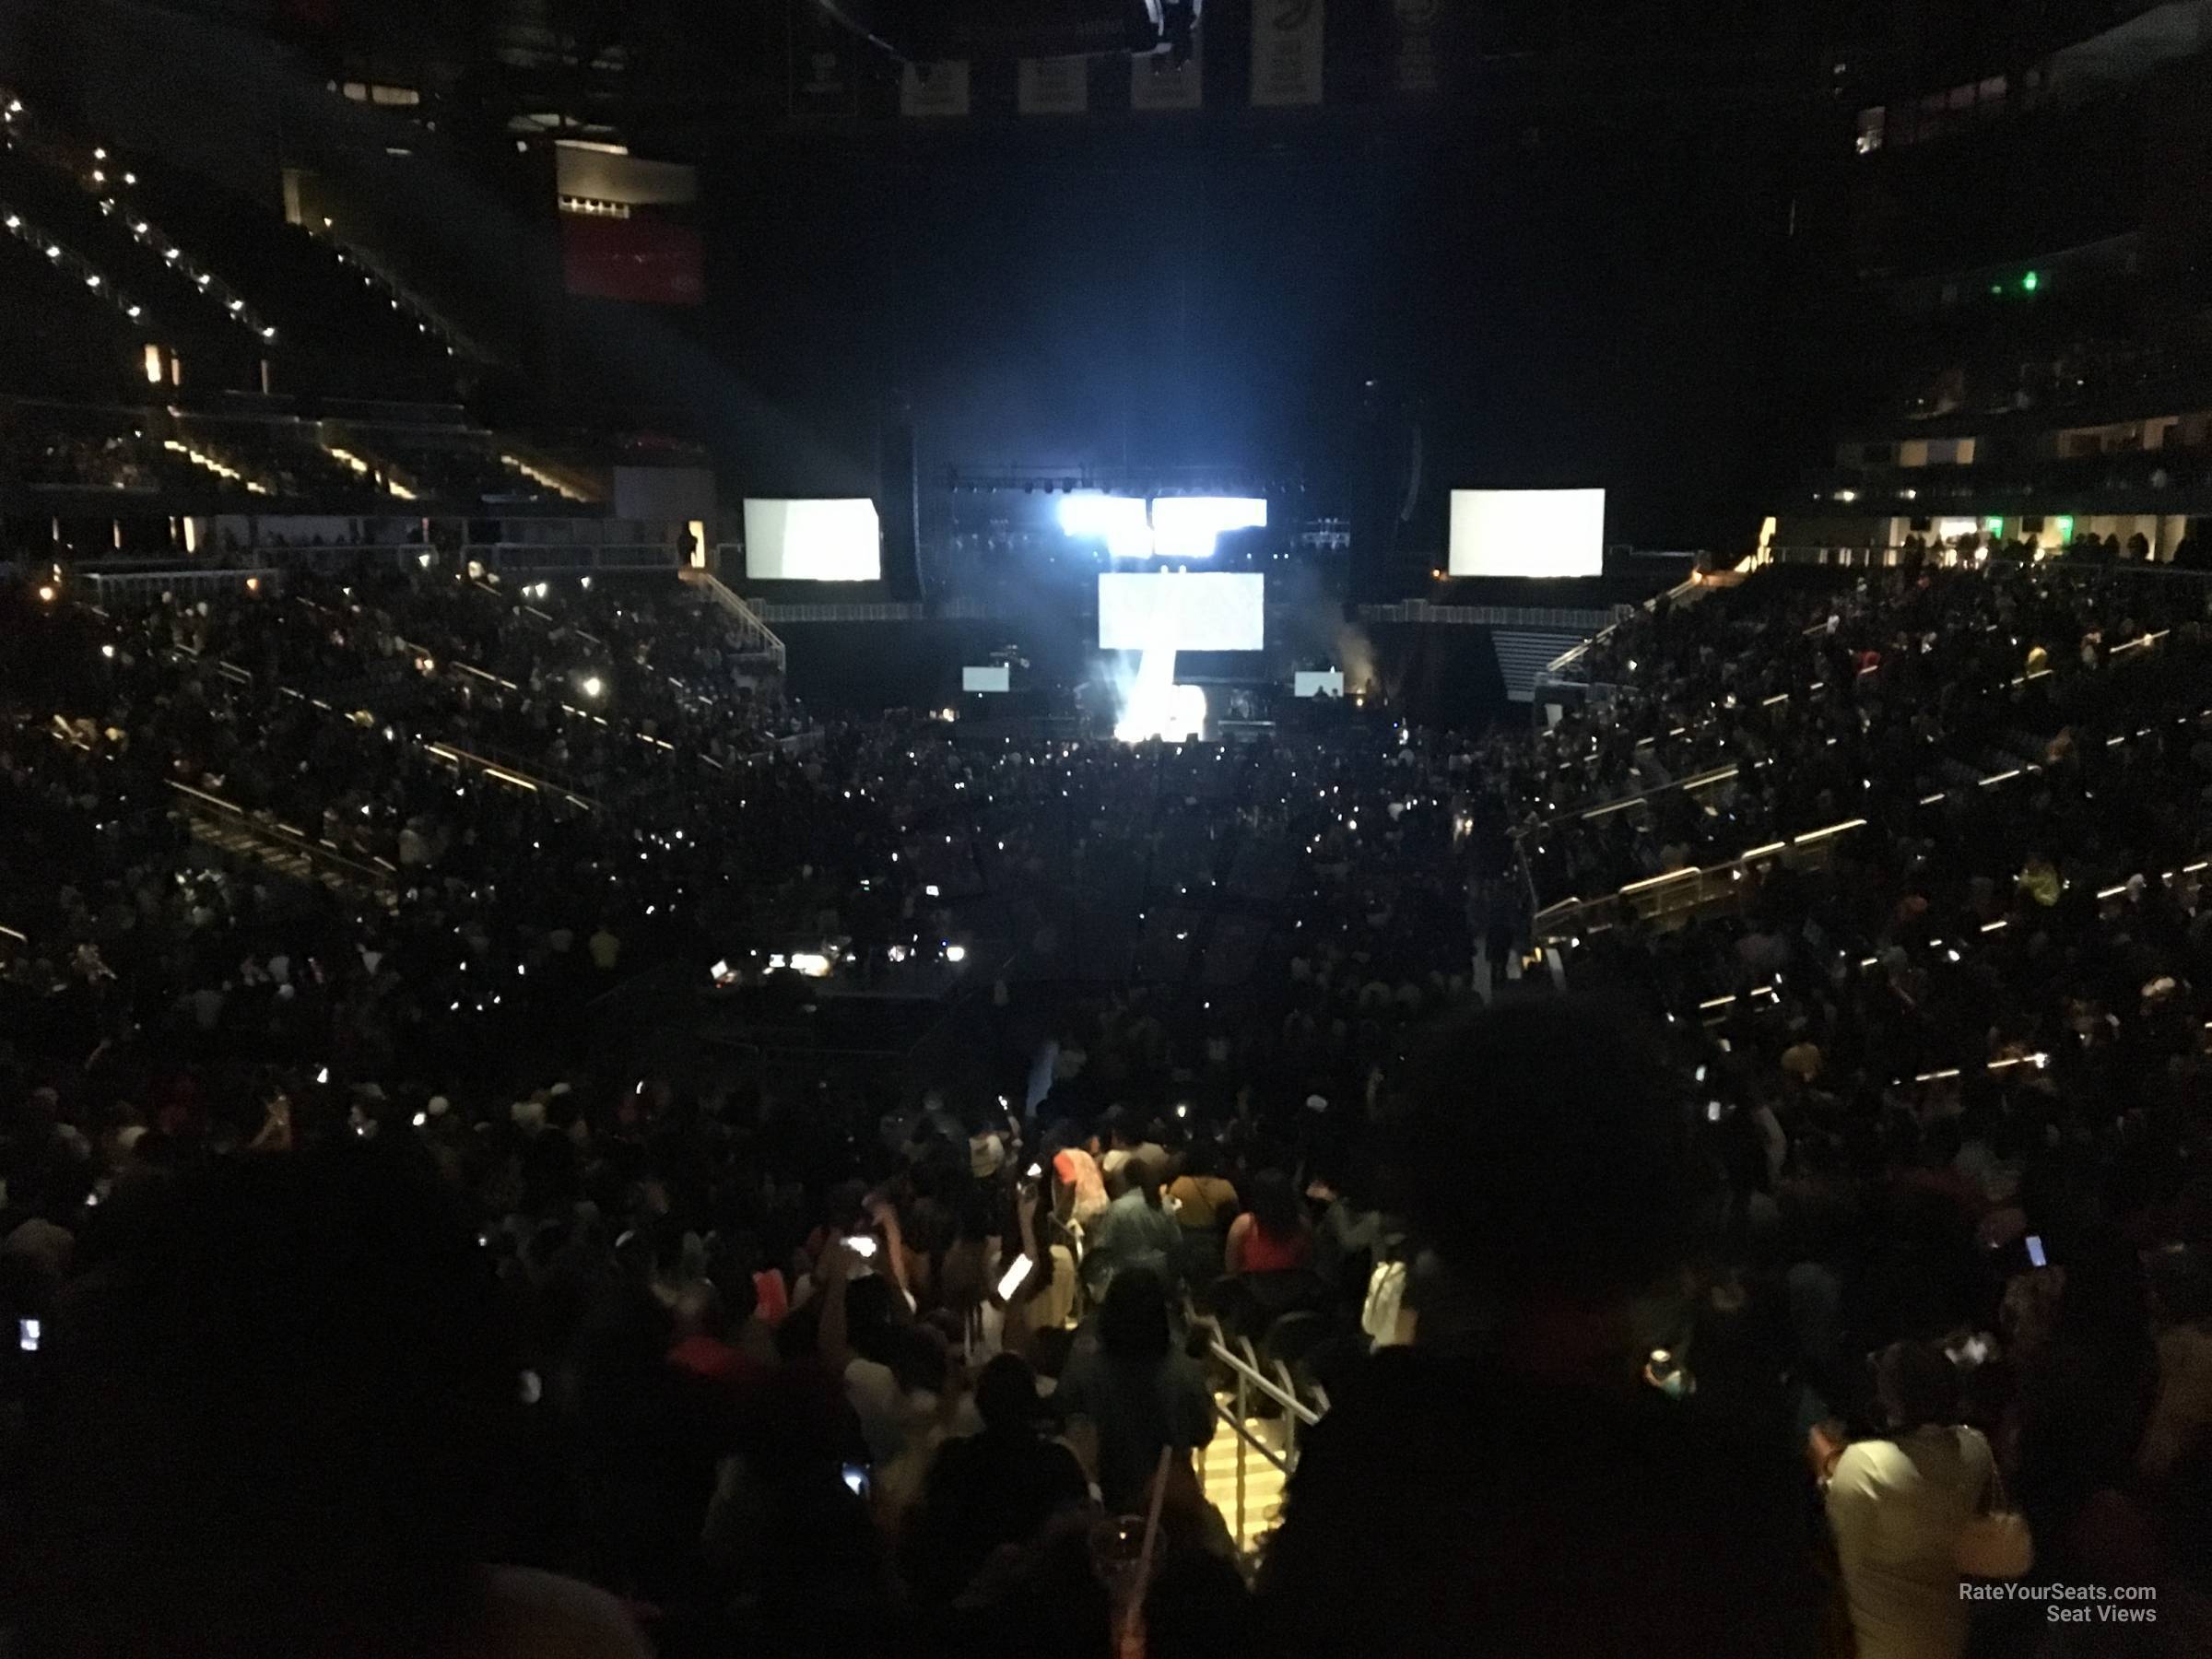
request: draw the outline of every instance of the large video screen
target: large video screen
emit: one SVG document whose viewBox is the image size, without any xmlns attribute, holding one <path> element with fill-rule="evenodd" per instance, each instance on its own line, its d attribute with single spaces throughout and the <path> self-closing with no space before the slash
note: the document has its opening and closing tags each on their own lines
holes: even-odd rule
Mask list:
<svg viewBox="0 0 2212 1659">
<path fill-rule="evenodd" d="M 784 500 L 747 498 L 744 502 L 747 577 L 758 581 L 875 581 L 881 576 L 880 531 L 876 504 L 867 498 Z"/>
<path fill-rule="evenodd" d="M 1602 575 L 1605 520 L 1605 491 L 1601 488 L 1530 490 L 1455 489 L 1452 491 L 1448 572 L 1453 576 L 1499 577 L 1583 577 Z"/>
<path fill-rule="evenodd" d="M 1112 572 L 1099 576 L 1099 646 L 1103 650 L 1257 651 L 1264 646 L 1265 575 L 1257 572 Z"/>
</svg>

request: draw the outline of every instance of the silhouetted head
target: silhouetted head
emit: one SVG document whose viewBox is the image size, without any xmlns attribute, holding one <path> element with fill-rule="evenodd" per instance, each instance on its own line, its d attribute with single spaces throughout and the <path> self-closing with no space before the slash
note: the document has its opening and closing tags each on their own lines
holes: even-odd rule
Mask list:
<svg viewBox="0 0 2212 1659">
<path fill-rule="evenodd" d="M 110 1229 L 55 1312 L 47 1385 L 33 1406 L 29 1478 L 40 1596 L 31 1626 L 66 1650 L 171 1655 L 259 1651 L 317 1654 L 418 1651 L 465 1606 L 469 1570 L 494 1547 L 487 1528 L 519 1406 L 518 1374 L 487 1258 L 457 1206 L 412 1148 L 353 1145 L 229 1160 L 110 1211 Z"/>
</svg>

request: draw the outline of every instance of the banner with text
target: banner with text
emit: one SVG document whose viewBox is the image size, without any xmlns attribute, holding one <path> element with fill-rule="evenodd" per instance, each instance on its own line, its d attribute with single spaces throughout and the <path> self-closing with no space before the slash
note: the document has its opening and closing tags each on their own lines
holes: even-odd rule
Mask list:
<svg viewBox="0 0 2212 1659">
<path fill-rule="evenodd" d="M 1324 0 L 1253 0 L 1251 102 L 1255 106 L 1278 107 L 1317 105 L 1323 101 Z"/>
<path fill-rule="evenodd" d="M 1420 96 L 1436 92 L 1439 85 L 1436 34 L 1441 0 L 1393 0 L 1392 86 L 1396 94 Z"/>
<path fill-rule="evenodd" d="M 1179 65 L 1165 52 L 1131 57 L 1131 109 L 1145 112 L 1194 111 L 1202 107 L 1203 41 L 1194 38 L 1191 54 Z"/>
<path fill-rule="evenodd" d="M 1082 114 L 1088 108 L 1088 59 L 1077 55 L 1020 59 L 1018 75 L 1018 111 L 1022 115 Z"/>
<path fill-rule="evenodd" d="M 829 12 L 812 0 L 791 0 L 787 14 L 789 36 L 789 113 L 794 117 L 849 117 L 857 113 L 860 65 L 854 40 Z"/>
<path fill-rule="evenodd" d="M 970 64 L 964 60 L 949 60 L 932 63 L 905 65 L 900 89 L 900 114 L 910 117 L 964 117 L 970 113 Z"/>
</svg>

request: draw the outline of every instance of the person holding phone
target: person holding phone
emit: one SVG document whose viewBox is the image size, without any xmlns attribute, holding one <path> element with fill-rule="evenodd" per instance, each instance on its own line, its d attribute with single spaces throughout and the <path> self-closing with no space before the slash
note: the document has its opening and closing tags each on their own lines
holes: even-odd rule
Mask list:
<svg viewBox="0 0 2212 1659">
<path fill-rule="evenodd" d="M 858 1272 L 865 1264 L 883 1258 L 878 1252 L 864 1253 L 853 1238 L 833 1241 L 822 1258 L 822 1306 L 817 1335 L 818 1352 L 825 1369 L 841 1381 L 874 1463 L 880 1465 L 894 1462 L 906 1449 L 910 1439 L 924 1433 L 938 1408 L 947 1375 L 942 1342 L 912 1324 L 902 1293 L 884 1274 Z"/>
</svg>

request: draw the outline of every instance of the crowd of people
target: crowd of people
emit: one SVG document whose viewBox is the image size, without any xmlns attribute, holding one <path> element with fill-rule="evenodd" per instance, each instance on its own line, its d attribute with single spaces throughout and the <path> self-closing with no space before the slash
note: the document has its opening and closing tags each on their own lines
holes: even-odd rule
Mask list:
<svg viewBox="0 0 2212 1659">
<path fill-rule="evenodd" d="M 2037 763 L 2053 742 L 2072 746 L 2075 727 L 2120 730 L 2140 706 L 2166 709 L 2181 663 L 2202 660 L 2203 584 L 2160 569 L 2129 573 L 2076 564 L 1997 561 L 1989 568 L 1924 569 L 1889 580 L 1786 569 L 1767 572 L 1757 585 L 1640 615 L 1593 647 L 1583 666 L 1593 683 L 1610 688 L 1502 765 L 1538 900 L 1590 898 L 1670 870 L 1724 862 L 1762 844 L 1856 818 L 1893 818 L 1957 782 Z M 2137 666 L 2155 662 L 2165 682 L 2138 687 Z"/>
<path fill-rule="evenodd" d="M 2182 1653 L 2200 1649 L 2212 1600 L 2197 1548 L 2212 1483 L 2212 1311 L 2202 1183 L 2211 913 L 2200 900 L 2212 735 L 2194 704 L 2206 595 L 2185 580 L 2058 568 L 1759 575 L 1639 618 L 1592 650 L 1591 679 L 1615 689 L 1545 735 L 1425 733 L 1368 710 L 1242 746 L 1122 744 L 901 714 L 818 719 L 779 697 L 710 604 L 666 582 L 484 582 L 428 564 L 127 613 L 13 593 L 1 781 L 9 829 L 0 1134 L 0 1310 L 15 1323 L 0 1495 L 14 1639 L 35 1653 L 773 1652 L 1172 1653 Z M 672 1025 L 899 990 L 925 963 L 946 1038 L 865 1075 L 666 1042 Z M 1616 918 L 1518 986 L 1531 906 L 1762 844 L 1851 818 L 1825 869 L 1751 861 L 1734 903 L 1687 926 Z M 1296 1457 L 1279 1524 L 1253 1557 L 1204 1480 L 1208 1442 L 1240 1433 Z M 2060 1591 L 2156 1617 L 2050 1622 Z M 1287 1393 L 1234 1395 L 1233 1353 Z M 647 1019 L 610 992 L 665 982 Z M 1679 782 L 1734 764 L 1724 795 Z"/>
</svg>

